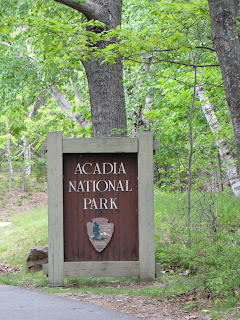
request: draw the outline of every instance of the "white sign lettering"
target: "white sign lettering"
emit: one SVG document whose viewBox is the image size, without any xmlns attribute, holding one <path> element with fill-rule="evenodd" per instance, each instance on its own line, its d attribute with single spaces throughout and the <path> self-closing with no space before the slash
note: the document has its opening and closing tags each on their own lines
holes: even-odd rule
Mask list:
<svg viewBox="0 0 240 320">
<path fill-rule="evenodd" d="M 75 174 L 120 174 L 126 174 L 126 171 L 123 162 L 121 162 L 119 166 L 118 166 L 117 162 L 109 163 L 110 162 L 102 163 L 100 166 L 98 162 L 94 165 L 92 164 L 94 163 L 85 163 L 81 165 L 82 164 L 78 163 L 75 172 Z"/>
<path fill-rule="evenodd" d="M 83 203 L 83 210 L 114 210 L 118 208 L 117 198 L 112 197 L 112 192 L 132 192 L 131 184 L 129 180 L 123 178 L 126 173 L 126 170 L 123 162 L 104 162 L 102 163 L 98 162 L 94 163 L 90 162 L 86 162 L 82 163 L 77 163 L 76 168 L 74 172 L 75 175 L 79 175 L 80 180 L 77 179 L 73 181 L 68 181 L 68 192 L 70 193 L 74 192 L 79 193 L 104 193 L 103 197 L 99 197 L 95 196 L 91 197 L 92 195 L 88 197 L 84 194 L 82 199 Z M 112 180 L 108 179 L 105 179 L 101 176 L 100 179 L 96 179 L 98 175 L 110 175 L 121 175 L 120 179 L 116 179 Z M 111 192 L 111 198 L 105 198 L 107 192 Z M 90 179 L 86 179 L 86 175 L 93 175 Z M 93 176 L 94 174 L 94 179 L 91 179 Z M 83 179 L 80 178 L 81 174 Z M 85 174 L 85 181 L 84 179 Z"/>
<path fill-rule="evenodd" d="M 117 198 L 108 198 L 110 199 L 102 198 L 97 198 L 99 199 L 91 198 L 83 198 L 83 208 L 84 210 L 91 209 L 89 210 L 96 209 L 108 209 L 112 210 L 114 209 L 118 209 L 117 204 L 116 205 Z"/>
<path fill-rule="evenodd" d="M 118 180 L 120 181 L 114 180 L 97 180 L 99 181 L 93 180 L 80 180 L 77 186 L 77 181 L 69 181 L 69 187 L 68 191 L 71 192 L 97 192 L 95 191 L 102 192 L 109 192 L 113 191 L 120 192 L 118 191 L 127 192 L 132 192 L 132 187 L 130 190 L 129 184 L 129 180 Z"/>
</svg>

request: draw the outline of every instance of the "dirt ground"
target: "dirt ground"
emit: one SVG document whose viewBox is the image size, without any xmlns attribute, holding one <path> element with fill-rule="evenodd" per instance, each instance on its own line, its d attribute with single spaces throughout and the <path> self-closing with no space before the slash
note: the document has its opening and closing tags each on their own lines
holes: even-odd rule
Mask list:
<svg viewBox="0 0 240 320">
<path fill-rule="evenodd" d="M 18 214 L 24 211 L 32 209 L 38 207 L 46 206 L 47 204 L 47 193 L 45 192 L 32 193 L 30 196 L 28 192 L 24 193 L 18 192 L 19 191 L 14 191 L 13 190 L 11 198 L 6 194 L 0 201 L 0 221 L 4 222 L 7 221 L 11 221 L 11 216 L 14 214 Z"/>
<path fill-rule="evenodd" d="M 184 310 L 181 301 L 174 300 L 172 301 L 162 301 L 158 299 L 143 297 L 135 297 L 127 295 L 101 294 L 94 294 L 87 292 L 82 293 L 69 293 L 59 294 L 62 296 L 76 300 L 90 303 L 99 306 L 111 309 L 131 315 L 141 319 L 164 320 L 204 320 L 211 319 L 208 310 L 193 311 L 189 312 Z M 141 287 L 147 286 L 147 284 L 142 284 Z M 140 285 L 136 285 L 136 290 L 138 286 Z"/>
</svg>

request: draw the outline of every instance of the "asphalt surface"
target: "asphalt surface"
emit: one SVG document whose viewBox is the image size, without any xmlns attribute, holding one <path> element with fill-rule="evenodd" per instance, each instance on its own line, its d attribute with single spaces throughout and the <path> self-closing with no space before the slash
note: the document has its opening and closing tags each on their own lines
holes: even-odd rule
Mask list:
<svg viewBox="0 0 240 320">
<path fill-rule="evenodd" d="M 104 319 L 105 320 L 136 320 L 137 318 L 124 314 L 92 305 L 87 303 L 76 301 L 58 296 L 53 295 L 27 289 L 4 285 L 0 284 L 0 319 L 3 320 L 98 320 Z"/>
</svg>

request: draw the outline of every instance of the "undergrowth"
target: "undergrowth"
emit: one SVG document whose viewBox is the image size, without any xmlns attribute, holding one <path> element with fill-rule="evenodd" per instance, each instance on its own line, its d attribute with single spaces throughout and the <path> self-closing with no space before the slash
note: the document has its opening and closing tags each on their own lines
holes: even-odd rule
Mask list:
<svg viewBox="0 0 240 320">
<path fill-rule="evenodd" d="M 156 259 L 161 265 L 163 273 L 158 275 L 155 282 L 147 287 L 135 289 L 121 285 L 125 282 L 138 283 L 139 279 L 66 279 L 64 288 L 55 289 L 48 285 L 48 280 L 41 272 L 35 273 L 29 273 L 25 266 L 26 256 L 32 246 L 47 245 L 47 208 L 42 208 L 12 216 L 11 225 L 1 228 L 0 239 L 0 264 L 21 265 L 21 272 L 16 274 L 5 274 L 0 276 L 0 282 L 13 285 L 43 287 L 46 292 L 83 292 L 140 295 L 161 299 L 170 299 L 195 295 L 196 299 L 187 305 L 187 308 L 196 308 L 199 304 L 210 303 L 216 319 L 223 309 L 236 308 L 240 295 L 240 239 L 238 233 L 238 227 L 240 220 L 240 199 L 235 198 L 230 192 L 219 194 L 195 194 L 192 199 L 193 205 L 191 211 L 191 247 L 188 247 L 188 234 L 186 224 L 186 195 L 178 193 L 167 193 L 155 188 L 155 225 L 156 247 Z"/>
<path fill-rule="evenodd" d="M 220 194 L 213 194 L 209 193 L 193 196 L 193 204 L 191 214 L 191 247 L 188 246 L 188 235 L 186 223 L 186 202 L 185 195 L 178 193 L 169 195 L 156 190 L 155 196 L 156 252 L 156 257 L 158 262 L 160 262 L 165 272 L 173 272 L 193 276 L 195 275 L 200 276 L 201 281 L 198 285 L 198 291 L 201 291 L 205 298 L 215 300 L 219 299 L 228 300 L 231 298 L 232 304 L 236 304 L 240 294 L 240 237 L 238 233 L 238 227 L 240 220 L 240 199 L 235 198 L 230 191 Z"/>
</svg>

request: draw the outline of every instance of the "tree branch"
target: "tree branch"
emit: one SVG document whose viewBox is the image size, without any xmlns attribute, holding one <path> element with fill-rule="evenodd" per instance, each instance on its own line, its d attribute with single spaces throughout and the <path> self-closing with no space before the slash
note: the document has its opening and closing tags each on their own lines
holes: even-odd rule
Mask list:
<svg viewBox="0 0 240 320">
<path fill-rule="evenodd" d="M 75 86 L 71 77 L 70 76 L 69 80 L 71 84 L 73 91 L 78 101 L 78 102 L 83 103 L 84 101 L 84 100 L 80 92 Z"/>
<path fill-rule="evenodd" d="M 0 41 L 0 45 L 7 46 L 5 47 L 10 47 L 12 45 L 8 43 L 3 41 Z"/>
<path fill-rule="evenodd" d="M 155 57 L 155 59 L 158 61 L 155 63 L 161 62 L 163 62 L 175 64 L 187 66 L 195 68 L 199 68 L 212 67 L 219 67 L 219 64 L 214 64 L 204 65 L 190 64 L 182 62 L 167 60 L 163 59 L 159 59 Z M 152 62 L 154 63 L 156 62 Z"/>
<path fill-rule="evenodd" d="M 104 9 L 104 8 L 97 4 L 92 1 L 87 0 L 84 2 L 78 2 L 74 0 L 53 0 L 56 2 L 63 4 L 76 10 L 84 14 L 87 19 L 90 20 L 98 20 L 102 22 L 105 22 L 105 16 L 107 12 Z"/>
<path fill-rule="evenodd" d="M 177 48 L 164 49 L 160 49 L 152 50 L 155 52 L 168 52 L 175 51 L 181 49 L 181 47 L 177 47 Z M 215 52 L 215 49 L 207 46 L 196 46 L 195 49 L 203 49 L 209 50 Z M 193 47 L 187 47 L 190 49 L 194 49 Z"/>
<path fill-rule="evenodd" d="M 200 65 L 196 64 L 191 64 L 178 61 L 174 61 L 170 60 L 160 59 L 154 56 L 152 57 L 155 58 L 156 61 L 153 61 L 152 64 L 156 64 L 162 62 L 168 63 L 181 65 L 196 68 L 214 67 L 219 67 L 219 64 Z M 141 63 L 144 64 L 145 62 L 146 61 L 134 59 L 129 57 L 126 57 L 125 60 L 132 61 L 137 63 Z"/>
<path fill-rule="evenodd" d="M 69 101 L 64 97 L 60 91 L 56 86 L 57 85 L 51 85 L 49 91 L 52 97 L 56 100 L 58 104 L 66 113 L 69 118 L 77 123 L 80 127 L 84 128 L 88 126 L 91 123 L 85 119 L 80 113 L 74 114 L 71 111 L 72 107 L 73 107 Z"/>
</svg>

